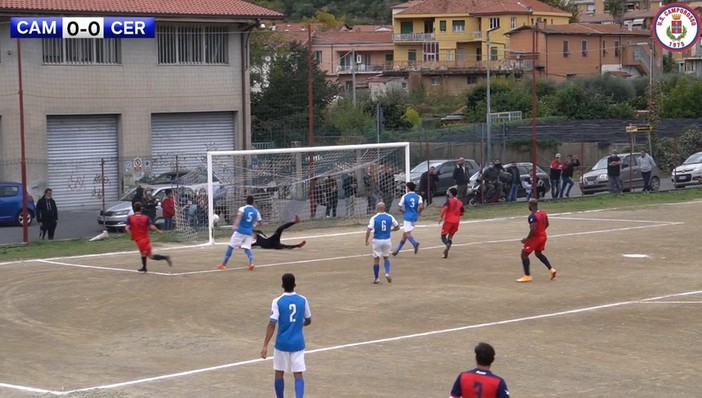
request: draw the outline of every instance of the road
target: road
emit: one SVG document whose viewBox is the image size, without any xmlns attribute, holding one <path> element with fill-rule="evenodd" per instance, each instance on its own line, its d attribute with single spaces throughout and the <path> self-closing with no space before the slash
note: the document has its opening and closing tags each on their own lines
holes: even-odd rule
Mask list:
<svg viewBox="0 0 702 398">
<path fill-rule="evenodd" d="M 97 224 L 97 210 L 89 210 L 87 211 L 69 211 L 61 212 L 58 226 L 56 232 L 55 239 L 91 238 L 102 232 L 102 227 Z M 0 226 L 0 245 L 22 244 L 23 232 L 21 227 L 11 226 Z M 39 240 L 39 228 L 37 223 L 33 222 L 32 226 L 29 227 L 29 240 L 34 241 Z M 662 177 L 660 191 L 672 190 L 673 186 L 670 177 Z M 578 185 L 576 183 L 571 190 L 571 197 L 578 197 L 582 195 Z M 0 254 L 0 261 L 3 259 Z"/>
</svg>

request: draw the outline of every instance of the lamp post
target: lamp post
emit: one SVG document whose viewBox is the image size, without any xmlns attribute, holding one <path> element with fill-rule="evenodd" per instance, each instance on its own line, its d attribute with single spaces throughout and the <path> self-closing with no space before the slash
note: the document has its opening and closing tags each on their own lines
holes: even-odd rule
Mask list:
<svg viewBox="0 0 702 398">
<path fill-rule="evenodd" d="M 491 129 L 492 125 L 491 114 L 491 75 L 490 73 L 491 69 L 490 65 L 491 61 L 491 48 L 490 33 L 493 31 L 498 29 L 500 27 L 494 27 L 487 30 L 486 35 L 487 52 L 486 75 L 487 82 L 486 95 L 487 106 L 486 125 L 487 154 L 487 161 L 490 161 L 492 155 L 491 140 Z"/>
<path fill-rule="evenodd" d="M 531 141 L 532 149 L 531 147 L 532 172 L 531 170 L 532 178 L 532 195 L 538 191 L 536 191 L 538 182 L 536 173 L 537 153 L 537 133 L 536 128 L 537 106 L 537 94 L 536 73 L 537 53 L 536 55 L 537 43 L 537 30 L 538 26 L 532 22 L 532 77 L 531 88 L 532 94 Z M 533 16 L 533 11 L 530 6 L 528 9 L 530 17 Z M 538 197 L 538 193 L 534 197 Z"/>
<path fill-rule="evenodd" d="M 352 52 L 351 69 L 352 67 L 352 102 L 355 109 L 356 106 L 356 67 L 355 62 L 356 64 L 356 58 L 355 49 L 353 49 Z"/>
</svg>

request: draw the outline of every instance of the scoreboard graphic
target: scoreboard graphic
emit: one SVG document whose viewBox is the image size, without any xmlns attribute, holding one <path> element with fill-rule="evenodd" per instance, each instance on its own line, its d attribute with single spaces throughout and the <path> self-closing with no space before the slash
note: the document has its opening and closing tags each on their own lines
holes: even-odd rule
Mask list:
<svg viewBox="0 0 702 398">
<path fill-rule="evenodd" d="M 151 17 L 11 17 L 10 23 L 11 38 L 136 38 L 155 38 L 155 18 Z"/>
</svg>

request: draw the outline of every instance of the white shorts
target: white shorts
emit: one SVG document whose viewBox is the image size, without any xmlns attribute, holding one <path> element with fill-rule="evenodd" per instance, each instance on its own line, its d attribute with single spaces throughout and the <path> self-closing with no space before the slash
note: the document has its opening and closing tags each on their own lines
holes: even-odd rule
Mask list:
<svg viewBox="0 0 702 398">
<path fill-rule="evenodd" d="M 293 352 L 280 351 L 274 348 L 273 363 L 273 367 L 275 371 L 292 372 L 302 372 L 306 371 L 305 360 L 305 350 Z"/>
<path fill-rule="evenodd" d="M 391 250 L 392 242 L 391 244 L 391 239 L 372 239 L 372 250 L 374 258 L 385 257 L 389 257 Z"/>
<path fill-rule="evenodd" d="M 402 230 L 405 232 L 409 232 L 413 231 L 415 227 L 416 221 L 411 221 L 403 220 Z"/>
<path fill-rule="evenodd" d="M 237 232 L 234 232 L 230 240 L 229 246 L 236 248 L 250 249 L 253 241 L 253 237 L 251 235 L 247 235 L 241 234 Z"/>
</svg>

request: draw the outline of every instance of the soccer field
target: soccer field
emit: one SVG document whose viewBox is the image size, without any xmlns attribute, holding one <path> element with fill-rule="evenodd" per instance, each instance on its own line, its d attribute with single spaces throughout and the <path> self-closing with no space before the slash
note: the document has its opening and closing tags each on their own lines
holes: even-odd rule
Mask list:
<svg viewBox="0 0 702 398">
<path fill-rule="evenodd" d="M 422 244 L 416 256 L 409 245 L 396 257 L 391 257 L 393 282 L 373 285 L 371 250 L 364 245 L 365 227 L 309 230 L 294 227 L 285 232 L 286 243 L 307 239 L 305 248 L 283 251 L 255 249 L 256 269 L 248 272 L 245 254 L 235 250 L 229 271 L 216 271 L 227 243 L 201 247 L 157 247 L 154 252 L 173 256 L 174 268 L 150 260 L 148 275 L 138 274 L 139 256 L 136 252 L 7 263 L 0 264 L 2 304 L 0 311 L 0 397 L 247 397 L 274 396 L 272 361 L 259 358 L 272 299 L 282 293 L 280 276 L 287 271 L 297 276 L 297 291 L 309 299 L 314 321 L 305 330 L 307 342 L 306 397 L 447 397 L 458 372 L 474 367 L 473 347 L 482 340 L 493 345 L 498 353 L 492 371 L 506 379 L 512 397 L 695 397 L 702 388 L 702 351 L 698 342 L 702 325 L 702 289 L 698 237 L 702 232 L 702 201 L 667 205 L 550 215 L 549 238 L 545 253 L 559 274 L 552 282 L 542 264 L 532 256 L 533 283 L 519 284 L 514 281 L 521 276 L 520 241 L 528 232 L 526 204 L 523 217 L 489 220 L 466 219 L 461 225 L 448 259 L 443 259 L 437 219 L 422 219 L 414 235 Z M 294 397 L 292 375 L 286 375 L 286 397 Z M 396 246 L 401 233 L 392 234 Z"/>
</svg>

